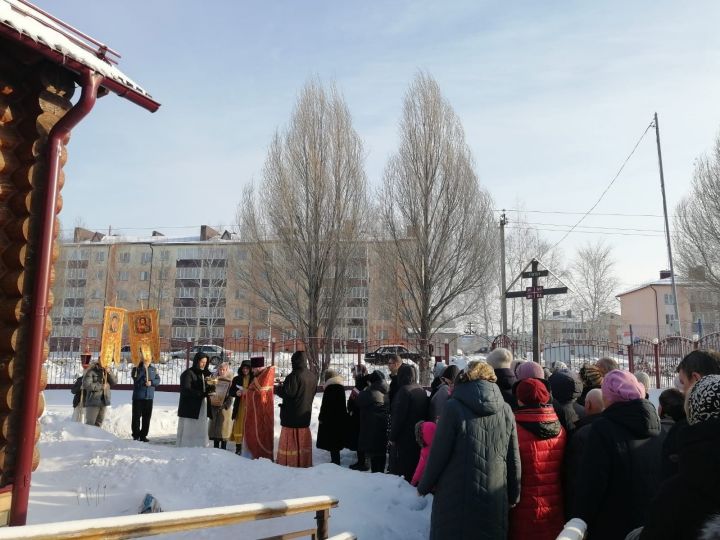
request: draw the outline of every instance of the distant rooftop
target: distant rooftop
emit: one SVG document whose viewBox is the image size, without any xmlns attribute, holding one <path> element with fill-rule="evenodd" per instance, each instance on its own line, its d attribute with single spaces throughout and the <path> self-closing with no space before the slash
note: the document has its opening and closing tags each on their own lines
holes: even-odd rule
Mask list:
<svg viewBox="0 0 720 540">
<path fill-rule="evenodd" d="M 151 235 L 138 236 L 136 235 L 126 235 L 121 233 L 115 234 L 105 234 L 80 227 L 74 228 L 73 243 L 78 244 L 113 244 L 130 243 L 151 244 L 193 243 L 223 241 L 238 241 L 240 236 L 227 230 L 220 232 L 207 225 L 201 225 L 199 235 L 167 236 L 155 230 Z"/>
<path fill-rule="evenodd" d="M 101 86 L 153 112 L 161 105 L 146 91 L 116 67 L 120 55 L 105 45 L 39 8 L 26 0 L 0 0 L 0 35 L 34 49 L 56 63 L 78 74 L 87 67 L 105 77 Z"/>
<path fill-rule="evenodd" d="M 616 295 L 617 298 L 642 289 L 652 286 L 671 286 L 672 282 L 670 277 L 666 277 L 668 278 L 664 278 L 642 284 L 620 293 Z M 676 276 L 675 280 L 676 286 L 682 286 L 689 285 L 691 282 Z"/>
</svg>

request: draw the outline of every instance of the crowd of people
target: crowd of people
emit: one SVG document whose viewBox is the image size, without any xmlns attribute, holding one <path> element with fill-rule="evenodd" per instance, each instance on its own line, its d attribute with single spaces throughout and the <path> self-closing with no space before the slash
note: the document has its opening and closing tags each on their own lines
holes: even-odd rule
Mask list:
<svg viewBox="0 0 720 540">
<path fill-rule="evenodd" d="M 316 447 L 329 452 L 331 462 L 340 466 L 340 451 L 347 448 L 358 454 L 352 469 L 402 476 L 422 496 L 433 494 L 430 539 L 555 539 L 571 517 L 585 521 L 589 540 L 718 539 L 720 494 L 715 485 L 720 476 L 720 355 L 713 351 L 692 351 L 677 366 L 676 386 L 660 393 L 658 409 L 649 401 L 647 374 L 623 371 L 612 357 L 586 364 L 576 373 L 557 361 L 550 370 L 534 362 L 514 360 L 508 349 L 494 349 L 484 361 L 471 361 L 463 368 L 437 363 L 429 392 L 419 384 L 416 368 L 395 356 L 388 361 L 389 381 L 381 369 L 368 373 L 363 364 L 353 368 L 354 385 L 347 399 L 342 377 L 329 368 L 325 373 Z M 274 385 L 274 366 L 265 366 L 263 357 L 243 361 L 234 377 L 224 362 L 211 374 L 205 354 L 198 353 L 180 379 L 177 446 L 206 446 L 211 439 L 216 448 L 226 449 L 229 440 L 235 444 L 235 452 L 253 458 L 264 457 L 290 467 L 312 467 L 312 437 L 309 427 L 318 382 L 303 351 L 292 354 L 292 370 L 279 387 Z M 147 441 L 154 389 L 160 382 L 151 363 L 142 362 L 131 372 L 134 383 L 132 427 L 133 439 Z M 76 383 L 73 392 L 84 395 L 86 423 L 100 425 L 110 398 L 111 372 L 94 363 Z M 273 448 L 274 394 L 282 398 L 280 410 L 281 435 L 276 455 Z"/>
</svg>

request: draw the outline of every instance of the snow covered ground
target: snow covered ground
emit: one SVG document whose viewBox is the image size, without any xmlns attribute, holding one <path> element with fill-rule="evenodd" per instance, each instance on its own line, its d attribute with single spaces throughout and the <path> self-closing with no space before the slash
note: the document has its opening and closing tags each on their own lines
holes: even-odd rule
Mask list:
<svg viewBox="0 0 720 540">
<path fill-rule="evenodd" d="M 135 514 L 145 493 L 152 493 L 167 511 L 277 500 L 304 496 L 327 495 L 339 498 L 339 508 L 331 510 L 330 534 L 351 531 L 361 538 L 377 540 L 428 538 L 432 497 L 419 498 L 414 488 L 398 477 L 350 470 L 346 467 L 355 460 L 355 452 L 342 451 L 342 468 L 329 463 L 329 453 L 314 448 L 314 468 L 293 469 L 277 465 L 267 460 L 247 460 L 228 450 L 172 447 L 177 425 L 176 413 L 178 394 L 157 392 L 148 444 L 133 441 L 130 434 L 131 392 L 114 391 L 102 430 L 70 421 L 72 396 L 68 390 L 46 391 L 46 412 L 42 418 L 41 461 L 38 470 L 33 474 L 28 524 Z M 255 538 L 311 527 L 314 523 L 314 513 L 169 536 L 173 538 Z M 315 439 L 320 398 L 315 398 L 311 430 Z M 277 408 L 275 429 L 276 449 L 280 430 Z"/>
</svg>

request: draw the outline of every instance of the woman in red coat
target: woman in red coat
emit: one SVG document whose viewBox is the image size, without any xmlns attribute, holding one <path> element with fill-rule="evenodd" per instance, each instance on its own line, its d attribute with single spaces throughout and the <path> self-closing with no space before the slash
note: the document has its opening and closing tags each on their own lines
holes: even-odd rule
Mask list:
<svg viewBox="0 0 720 540">
<path fill-rule="evenodd" d="M 551 404 L 551 395 L 545 381 L 531 378 L 520 381 L 515 387 L 515 394 L 519 407 L 515 412 L 521 461 L 521 481 L 520 502 L 510 511 L 510 540 L 554 540 L 563 529 L 564 523 L 561 475 L 563 459 L 566 442 L 566 435 Z"/>
</svg>

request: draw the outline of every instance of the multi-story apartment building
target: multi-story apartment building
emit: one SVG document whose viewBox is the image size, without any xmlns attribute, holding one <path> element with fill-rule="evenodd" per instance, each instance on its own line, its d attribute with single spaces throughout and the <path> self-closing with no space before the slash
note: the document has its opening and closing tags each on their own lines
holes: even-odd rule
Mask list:
<svg viewBox="0 0 720 540">
<path fill-rule="evenodd" d="M 104 305 L 113 305 L 131 310 L 147 307 L 160 309 L 160 334 L 168 347 L 187 340 L 220 343 L 239 350 L 250 346 L 251 341 L 287 340 L 295 337 L 292 326 L 275 314 L 240 278 L 240 271 L 249 258 L 248 246 L 228 232 L 220 233 L 207 226 L 202 226 L 198 237 L 167 237 L 155 231 L 150 237 L 109 236 L 79 228 L 75 230 L 73 241 L 63 244 L 60 257 L 56 264 L 53 292 L 55 300 L 52 316 L 51 348 L 55 350 L 79 350 L 86 341 L 100 338 Z M 406 337 L 397 314 L 390 307 L 387 291 L 379 287 L 375 291 L 370 285 L 384 270 L 369 245 L 363 243 L 352 258 L 348 296 L 341 310 L 334 337 L 345 340 L 400 340 Z"/>
</svg>

